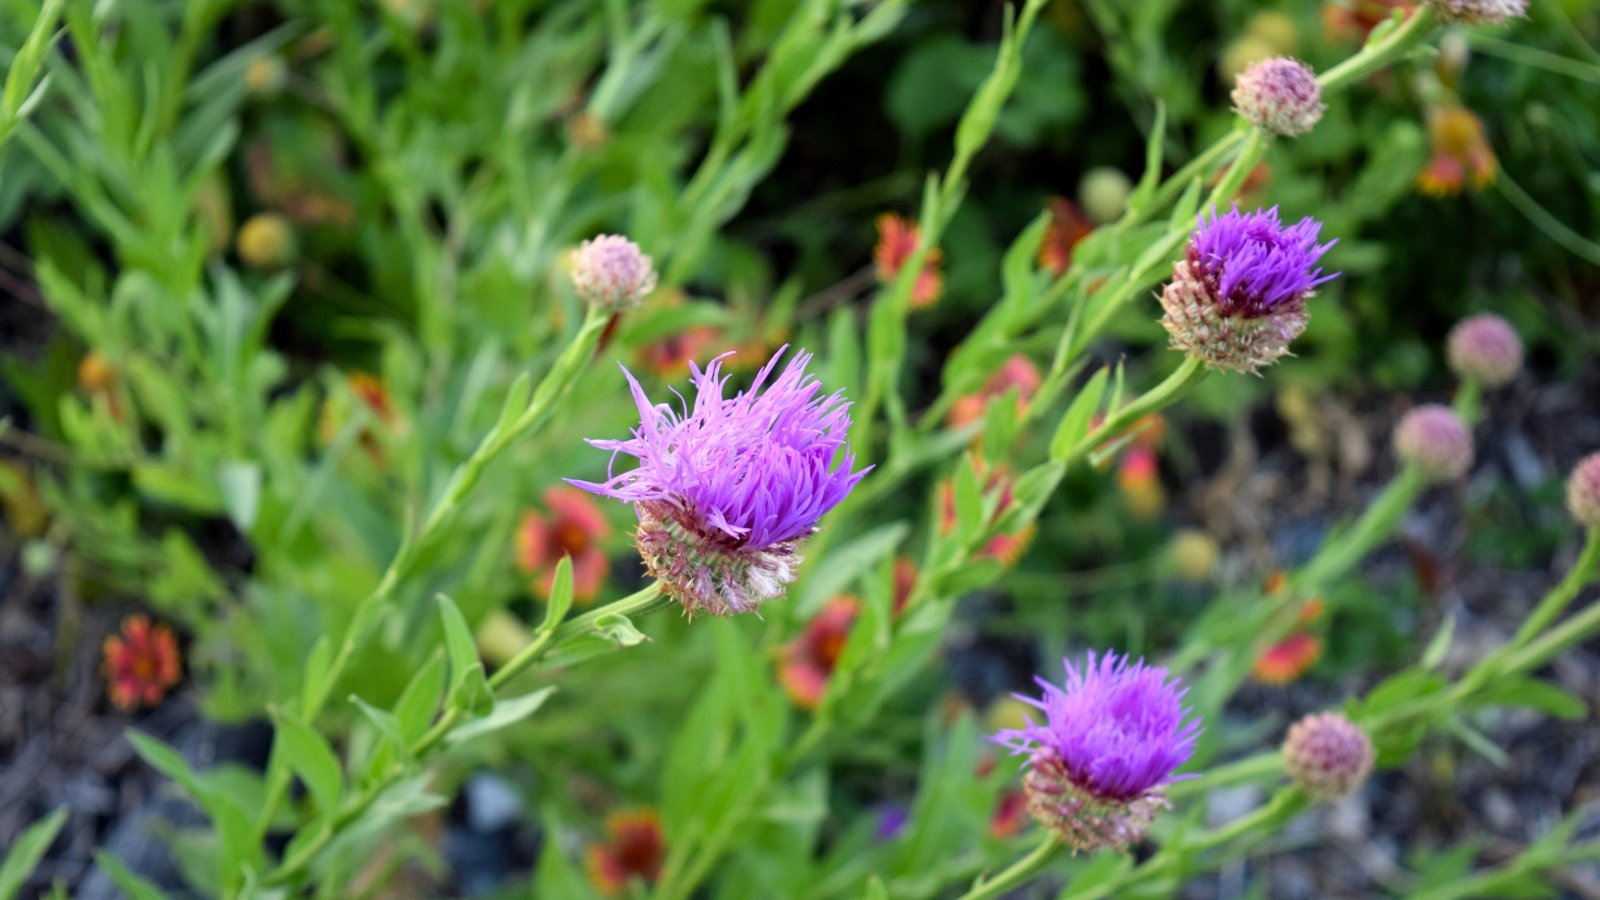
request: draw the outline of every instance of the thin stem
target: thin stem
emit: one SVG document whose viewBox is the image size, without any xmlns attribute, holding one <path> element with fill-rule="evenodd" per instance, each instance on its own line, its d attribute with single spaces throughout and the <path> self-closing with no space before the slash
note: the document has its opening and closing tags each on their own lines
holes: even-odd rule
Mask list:
<svg viewBox="0 0 1600 900">
<path fill-rule="evenodd" d="M 962 896 L 961 900 L 980 900 L 997 897 L 1024 884 L 1050 861 L 1060 849 L 1061 844 L 1054 834 L 1048 834 L 1031 852 L 991 879 L 981 880 Z"/>
<path fill-rule="evenodd" d="M 1433 12 L 1423 5 L 1398 27 L 1368 45 L 1356 54 L 1318 77 L 1318 82 L 1325 93 L 1337 90 L 1366 76 L 1398 58 L 1423 39 L 1436 21 Z"/>
<path fill-rule="evenodd" d="M 1128 427 L 1146 415 L 1167 408 L 1208 374 L 1204 364 L 1197 356 L 1186 356 L 1183 362 L 1157 386 L 1107 416 L 1100 426 L 1090 431 L 1068 450 L 1059 461 L 1072 465 L 1079 461 L 1096 447 L 1114 440 Z"/>
<path fill-rule="evenodd" d="M 1600 564 L 1600 528 L 1590 528 L 1587 533 L 1584 547 L 1577 560 L 1560 583 L 1547 594 L 1518 631 L 1512 643 L 1513 647 L 1525 645 L 1546 628 L 1571 602 L 1576 596 L 1595 576 Z"/>
<path fill-rule="evenodd" d="M 1574 254 L 1594 265 L 1600 265 L 1600 245 L 1575 231 L 1546 210 L 1500 168 L 1496 173 L 1495 186 L 1530 222 L 1553 240 Z"/>
</svg>

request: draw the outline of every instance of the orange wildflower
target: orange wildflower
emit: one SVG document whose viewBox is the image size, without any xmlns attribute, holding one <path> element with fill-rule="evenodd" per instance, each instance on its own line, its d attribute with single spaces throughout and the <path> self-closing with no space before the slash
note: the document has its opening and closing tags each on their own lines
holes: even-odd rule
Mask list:
<svg viewBox="0 0 1600 900">
<path fill-rule="evenodd" d="M 850 596 L 838 596 L 829 601 L 809 623 L 799 637 L 779 649 L 779 679 L 793 701 L 803 709 L 814 710 L 819 706 L 860 609 L 859 600 Z"/>
<path fill-rule="evenodd" d="M 1159 477 L 1159 464 L 1156 451 L 1136 443 L 1127 450 L 1118 466 L 1116 477 L 1116 484 L 1129 511 L 1136 519 L 1147 520 L 1160 513 L 1165 503 L 1165 493 Z"/>
<path fill-rule="evenodd" d="M 1323 30 L 1328 42 L 1341 43 L 1353 38 L 1364 40 L 1373 28 L 1389 18 L 1395 10 L 1403 10 L 1408 13 L 1416 4 L 1405 0 L 1342 0 L 1325 4 L 1322 9 Z"/>
<path fill-rule="evenodd" d="M 1322 647 L 1320 638 L 1307 632 L 1296 632 L 1269 648 L 1258 657 L 1252 667 L 1252 675 L 1260 682 L 1271 685 L 1284 685 L 1299 679 L 1314 665 L 1321 655 Z"/>
<path fill-rule="evenodd" d="M 1417 190 L 1426 195 L 1438 197 L 1459 194 L 1467 182 L 1476 191 L 1493 183 L 1495 175 L 1495 156 L 1488 143 L 1482 121 L 1476 114 L 1459 104 L 1432 108 L 1428 115 L 1428 130 L 1433 149 L 1433 156 L 1416 181 Z"/>
<path fill-rule="evenodd" d="M 574 601 L 584 605 L 596 598 L 608 568 L 608 558 L 599 545 L 610 533 L 609 525 L 588 493 L 569 486 L 557 486 L 546 491 L 543 498 L 547 513 L 531 510 L 524 514 L 516 534 L 516 563 L 522 572 L 533 577 L 534 588 L 543 596 L 548 596 L 552 588 L 556 567 L 562 557 L 571 557 Z"/>
<path fill-rule="evenodd" d="M 1050 197 L 1048 203 L 1051 219 L 1038 252 L 1038 265 L 1053 275 L 1060 276 L 1070 267 L 1074 247 L 1094 231 L 1094 224 L 1072 201 L 1062 197 Z"/>
<path fill-rule="evenodd" d="M 118 709 L 131 710 L 141 705 L 154 707 L 159 704 L 180 678 L 180 659 L 178 645 L 172 632 L 165 625 L 153 624 L 144 615 L 132 615 L 123 620 L 119 635 L 108 636 L 103 643 L 104 660 L 103 667 L 109 699 Z"/>
<path fill-rule="evenodd" d="M 591 882 L 602 895 L 615 896 L 621 893 L 635 880 L 651 886 L 659 879 L 666 856 L 666 846 L 659 816 L 652 808 L 613 812 L 606 820 L 607 841 L 591 845 L 586 852 L 586 865 Z"/>
<path fill-rule="evenodd" d="M 991 401 L 1004 396 L 1014 388 L 1017 392 L 1017 412 L 1019 416 L 1025 412 L 1027 404 L 1042 384 L 1042 377 L 1036 364 L 1024 354 L 1013 354 L 987 381 L 980 391 L 957 398 L 948 415 L 949 426 L 959 428 L 982 419 Z"/>
<path fill-rule="evenodd" d="M 1027 796 L 1022 790 L 1007 790 L 1000 797 L 989 824 L 989 834 L 997 840 L 1006 840 L 1020 832 L 1027 822 Z"/>
<path fill-rule="evenodd" d="M 884 213 L 876 219 L 878 239 L 873 256 L 879 282 L 886 284 L 891 283 L 896 279 L 905 263 L 915 251 L 920 237 L 919 227 L 915 221 L 892 213 Z M 913 289 L 911 304 L 913 308 L 921 309 L 932 305 L 942 296 L 943 280 L 941 269 L 942 253 L 937 247 L 927 253 Z"/>
<path fill-rule="evenodd" d="M 892 614 L 897 617 L 902 614 L 908 605 L 919 575 L 918 567 L 911 559 L 901 556 L 895 560 L 893 568 L 893 591 Z"/>
<path fill-rule="evenodd" d="M 662 338 L 639 349 L 637 355 L 640 366 L 665 380 L 675 379 L 687 374 L 690 362 L 702 363 L 709 355 L 708 351 L 720 339 L 720 329 L 710 325 L 699 325 Z"/>
</svg>

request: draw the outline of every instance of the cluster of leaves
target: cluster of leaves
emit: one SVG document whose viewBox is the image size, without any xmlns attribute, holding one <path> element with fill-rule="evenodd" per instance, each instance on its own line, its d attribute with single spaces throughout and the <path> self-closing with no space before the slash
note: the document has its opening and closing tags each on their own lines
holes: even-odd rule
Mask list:
<svg viewBox="0 0 1600 900">
<path fill-rule="evenodd" d="M 198 803 L 211 827 L 178 837 L 183 872 L 202 892 L 243 896 L 372 884 L 405 862 L 384 847 L 477 766 L 534 767 L 541 785 L 596 784 L 587 792 L 540 789 L 534 798 L 548 839 L 530 878 L 543 895 L 572 896 L 587 890 L 560 834 L 595 834 L 607 807 L 656 805 L 666 843 L 658 894 L 685 898 L 710 879 L 726 894 L 931 896 L 1004 863 L 1017 847 L 992 820 L 1015 776 L 980 739 L 992 696 L 1027 680 L 1032 664 L 959 695 L 933 670 L 951 651 L 959 597 L 1006 594 L 1044 659 L 1092 642 L 1173 655 L 1205 717 L 1219 713 L 1282 618 L 1251 577 L 1168 622 L 1178 591 L 1148 578 L 1149 606 L 1076 615 L 1048 584 L 1110 548 L 1135 563 L 1166 539 L 1162 528 L 1126 525 L 1092 466 L 1115 457 L 1127 427 L 1190 390 L 1212 414 L 1241 410 L 1265 389 L 1179 367 L 1140 300 L 1164 278 L 1199 209 L 1245 195 L 1324 218 L 1348 277 L 1319 303 L 1303 356 L 1272 376 L 1324 384 L 1479 300 L 1445 290 L 1400 325 L 1393 271 L 1442 261 L 1387 230 L 1400 210 L 1425 216 L 1412 184 L 1427 155 L 1420 101 L 1404 76 L 1431 70 L 1424 58 L 1336 95 L 1315 140 L 1275 144 L 1238 124 L 1219 99 L 1213 55 L 1176 52 L 1194 32 L 1224 36 L 1247 27 L 1249 10 L 1223 5 L 1209 24 L 1171 4 L 1025 3 L 980 42 L 959 32 L 954 11 L 914 11 L 903 1 L 766 0 L 727 14 L 697 2 L 357 3 L 9 3 L 20 31 L 3 101 L 0 215 L 25 244 L 40 297 L 61 324 L 54 342 L 6 365 L 50 456 L 31 472 L 48 504 L 62 571 L 92 596 L 143 600 L 189 635 L 187 668 L 210 717 L 272 719 L 269 770 L 197 769 L 160 741 L 132 731 L 135 749 Z M 613 360 L 675 384 L 683 345 L 698 360 L 732 347 L 758 362 L 785 336 L 817 351 L 822 381 L 856 399 L 856 452 L 878 466 L 807 550 L 811 562 L 788 600 L 750 621 L 634 621 L 658 604 L 652 589 L 575 616 L 571 567 L 532 587 L 512 552 L 520 514 L 562 477 L 595 475 L 605 462 L 577 437 L 622 434 L 634 414 Z M 1530 640 L 1456 683 L 1435 672 L 1448 631 L 1420 660 L 1352 707 L 1392 763 L 1435 728 L 1481 746 L 1468 712 L 1510 702 L 1572 715 L 1573 699 L 1524 675 L 1550 648 Z M 1290 788 L 1243 825 L 1206 832 L 1199 802 L 1160 828 L 1161 853 L 1145 864 L 1102 856 L 1060 867 L 1087 891 L 1169 886 L 1240 855 L 1304 804 Z M 871 142 L 828 132 L 837 150 L 793 140 L 859 100 L 847 95 L 892 52 L 900 61 L 883 99 L 906 156 L 810 198 L 790 175 Z M 643 308 L 613 320 L 584 311 L 567 286 L 563 252 L 597 230 L 625 231 L 655 258 L 663 287 Z M 1098 163 L 1144 173 L 1059 273 L 1039 264 L 1065 159 L 1074 174 Z M 771 659 L 839 593 L 861 602 L 816 709 L 796 709 Z M 1392 528 L 1421 485 L 1407 475 L 1293 575 L 1289 598 L 1331 591 Z M 878 289 L 825 290 L 866 260 L 872 213 L 910 200 L 922 182 L 915 249 Z M 946 413 L 1020 352 L 1043 364 L 1036 391 L 990 398 L 980 420 L 951 428 Z M 939 248 L 948 267 L 943 302 L 914 313 L 915 281 Z M 1184 790 L 1278 777 L 1270 758 L 1247 757 Z M 1258 748 L 1264 734 L 1210 731 L 1198 765 Z M 986 548 L 1037 527 L 1045 552 L 1017 568 Z M 1574 857 L 1565 833 L 1502 877 L 1516 881 Z M 42 853 L 59 818 L 18 840 L 0 885 Z M 618 538 L 609 593 L 638 584 L 631 550 Z M 1556 303 L 1583 285 L 1570 271 L 1527 288 Z M 876 805 L 903 806 L 908 824 L 893 840 L 877 833 Z M 1498 251 L 1533 267 L 1556 258 L 1524 237 Z M 1543 10 L 1527 31 L 1556 44 L 1571 20 Z M 1305 38 L 1305 55 L 1328 65 L 1359 50 Z M 896 556 L 915 555 L 918 576 L 897 610 Z M 109 856 L 105 870 L 135 897 L 154 890 Z M 1420 383 L 1428 364 L 1377 371 L 1387 384 Z M 1318 11 L 1306 7 L 1288 21 L 1311 36 Z M 1102 66 L 1114 76 L 1106 96 L 1086 89 Z M 1529 184 L 1543 198 L 1564 182 L 1548 175 Z M 1562 165 L 1582 166 L 1588 149 L 1572 143 Z M 628 512 L 612 508 L 613 535 L 629 532 Z M 1557 220 L 1597 213 L 1554 204 Z M 1133 350 L 1135 363 L 1094 366 Z"/>
</svg>

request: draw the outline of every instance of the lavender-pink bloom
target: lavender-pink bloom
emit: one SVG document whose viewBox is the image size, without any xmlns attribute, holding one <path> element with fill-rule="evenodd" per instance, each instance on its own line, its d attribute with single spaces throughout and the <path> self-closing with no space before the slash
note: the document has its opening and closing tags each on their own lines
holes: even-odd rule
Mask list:
<svg viewBox="0 0 1600 900">
<path fill-rule="evenodd" d="M 852 471 L 855 459 L 848 446 L 849 404 L 840 393 L 821 397 L 821 384 L 805 370 L 811 355 L 798 351 L 774 378 L 784 347 L 756 374 L 750 388 L 728 399 L 720 355 L 703 370 L 690 364 L 696 395 L 692 409 L 651 403 L 635 378 L 623 369 L 642 419 L 629 440 L 590 440 L 592 446 L 637 458 L 639 466 L 622 474 L 609 473 L 605 483 L 571 481 L 578 487 L 634 505 L 641 521 L 637 540 L 649 570 L 690 613 L 702 610 L 718 615 L 748 611 L 780 595 L 794 576 L 799 542 L 811 534 L 822 516 L 845 498 L 868 470 Z"/>
<path fill-rule="evenodd" d="M 1018 697 L 1045 713 L 1045 723 L 997 733 L 992 739 L 1017 754 L 1027 754 L 1029 771 L 1024 782 L 1032 814 L 1076 850 L 1123 849 L 1142 838 L 1157 810 L 1167 805 L 1162 788 L 1174 779 L 1173 772 L 1193 755 L 1199 725 L 1182 702 L 1186 690 L 1164 670 L 1108 652 L 1098 656 L 1090 652 L 1081 669 L 1067 660 L 1064 688 L 1036 678 L 1044 693 L 1041 699 Z"/>
<path fill-rule="evenodd" d="M 1321 223 L 1308 217 L 1288 227 L 1280 222 L 1277 207 L 1246 214 L 1233 207 L 1227 214 L 1201 216 L 1186 250 L 1185 259 L 1175 265 L 1173 278 L 1160 296 L 1165 312 L 1162 323 L 1171 336 L 1173 346 L 1191 353 L 1213 366 L 1252 373 L 1287 353 L 1289 343 L 1305 329 L 1308 319 L 1305 303 L 1318 286 L 1337 277 L 1337 273 L 1324 274 L 1317 262 L 1335 242 L 1317 244 Z"/>
</svg>

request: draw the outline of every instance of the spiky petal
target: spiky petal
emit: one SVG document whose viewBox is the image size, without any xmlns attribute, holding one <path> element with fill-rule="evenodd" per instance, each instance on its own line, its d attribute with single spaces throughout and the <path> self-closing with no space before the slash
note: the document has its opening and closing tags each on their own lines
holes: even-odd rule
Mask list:
<svg viewBox="0 0 1600 900">
<path fill-rule="evenodd" d="M 1041 698 L 1018 697 L 1045 714 L 1045 723 L 997 732 L 991 740 L 1028 757 L 1024 784 L 1031 813 L 1075 850 L 1125 849 L 1142 838 L 1156 812 L 1166 805 L 1164 788 L 1194 752 L 1199 725 L 1182 702 L 1186 690 L 1164 670 L 1108 652 L 1097 656 L 1090 652 L 1081 667 L 1065 660 L 1066 680 L 1063 687 L 1036 678 L 1044 692 Z"/>
<path fill-rule="evenodd" d="M 1184 259 L 1175 264 L 1173 277 L 1160 296 L 1165 313 L 1161 321 L 1171 337 L 1172 346 L 1195 355 L 1211 366 L 1253 373 L 1288 353 L 1289 344 L 1303 332 L 1309 319 L 1305 303 L 1318 286 L 1338 276 L 1336 272 L 1324 274 L 1317 261 L 1335 243 L 1317 244 L 1321 223 L 1308 217 L 1288 227 L 1280 222 L 1277 207 L 1246 214 L 1234 208 L 1225 214 L 1202 215 L 1187 247 Z"/>
<path fill-rule="evenodd" d="M 642 419 L 628 440 L 590 440 L 596 448 L 637 458 L 638 467 L 598 483 L 571 480 L 577 487 L 634 505 L 640 524 L 636 539 L 648 569 L 690 614 L 701 609 L 718 616 L 747 611 L 782 595 L 795 576 L 801 542 L 814 532 L 821 517 L 844 499 L 870 468 L 856 471 L 847 440 L 849 404 L 840 393 L 821 397 L 821 384 L 805 370 L 811 355 L 800 351 L 774 376 L 785 346 L 755 376 L 749 389 L 727 398 L 721 355 L 702 370 L 690 364 L 696 396 L 692 407 L 652 404 L 635 378 L 623 369 Z"/>
</svg>

